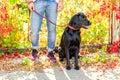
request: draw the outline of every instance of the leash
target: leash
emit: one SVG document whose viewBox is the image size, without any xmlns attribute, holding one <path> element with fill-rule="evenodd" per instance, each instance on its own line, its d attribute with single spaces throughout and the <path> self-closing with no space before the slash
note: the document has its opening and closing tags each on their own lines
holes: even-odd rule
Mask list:
<svg viewBox="0 0 120 80">
<path fill-rule="evenodd" d="M 32 11 L 34 12 L 39 16 L 45 19 L 49 22 L 56 26 L 58 25 L 55 23 L 43 16 L 35 10 Z"/>
<path fill-rule="evenodd" d="M 58 25 L 52 21 L 42 15 L 35 10 L 32 11 L 34 12 L 39 16 L 45 19 L 49 22 L 56 26 L 66 26 L 73 30 L 79 30 L 75 28 L 67 24 L 68 25 L 64 24 L 66 25 Z M 30 10 L 29 12 L 29 17 L 30 15 Z"/>
<path fill-rule="evenodd" d="M 68 25 L 58 25 L 50 20 L 39 13 L 35 10 L 32 11 L 34 12 L 39 16 L 45 19 L 49 22 L 56 26 L 60 26 L 60 27 L 62 26 L 66 26 L 71 29 L 74 30 L 79 30 L 75 28 L 74 27 L 67 24 Z M 31 34 L 30 27 L 30 23 L 29 22 L 31 21 L 29 21 L 28 20 L 28 33 Z M 30 20 L 30 10 L 29 11 L 28 15 L 29 13 L 29 20 Z"/>
<path fill-rule="evenodd" d="M 34 12 L 41 17 L 45 19 L 49 22 L 55 25 L 56 26 L 66 26 L 66 25 L 58 25 L 50 20 L 43 16 L 35 10 L 32 11 Z M 67 27 L 68 27 L 73 30 L 79 30 L 75 28 L 69 25 L 68 24 Z"/>
</svg>

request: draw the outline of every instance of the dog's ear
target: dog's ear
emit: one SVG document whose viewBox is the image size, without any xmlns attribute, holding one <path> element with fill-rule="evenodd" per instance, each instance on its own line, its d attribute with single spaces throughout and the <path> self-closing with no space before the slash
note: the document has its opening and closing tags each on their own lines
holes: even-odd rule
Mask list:
<svg viewBox="0 0 120 80">
<path fill-rule="evenodd" d="M 84 15 L 84 13 L 82 12 L 80 12 L 75 15 L 81 16 L 79 15 Z"/>
<path fill-rule="evenodd" d="M 79 16 L 79 19 L 85 19 L 86 17 L 86 15 L 84 13 L 80 12 L 79 13 L 75 15 Z"/>
<path fill-rule="evenodd" d="M 72 27 L 78 28 L 79 24 L 78 26 L 79 19 L 77 15 L 74 15 L 71 19 L 69 23 L 69 25 L 74 26 Z"/>
</svg>

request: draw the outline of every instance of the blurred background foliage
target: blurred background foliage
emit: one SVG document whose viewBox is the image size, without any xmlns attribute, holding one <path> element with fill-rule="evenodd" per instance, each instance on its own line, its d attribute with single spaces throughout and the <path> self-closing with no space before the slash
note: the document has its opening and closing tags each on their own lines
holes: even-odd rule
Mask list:
<svg viewBox="0 0 120 80">
<path fill-rule="evenodd" d="M 79 12 L 83 12 L 87 15 L 88 19 L 92 22 L 92 24 L 89 29 L 81 29 L 81 32 L 82 40 L 81 44 L 97 44 L 108 43 L 109 31 L 109 12 L 110 12 L 112 8 L 111 8 L 114 2 L 111 1 L 101 0 L 64 0 L 64 9 L 60 12 L 58 14 L 58 19 L 57 24 L 61 26 L 57 26 L 57 33 L 56 46 L 58 46 L 63 32 L 66 26 L 73 15 Z M 27 5 L 27 0 L 1 0 L 0 3 L 0 48 L 30 48 L 31 46 L 30 40 L 28 34 L 29 27 L 28 26 L 29 21 L 29 17 Z M 42 28 L 40 32 L 40 38 L 39 43 L 40 41 L 40 47 L 45 47 L 47 44 L 47 31 L 45 18 L 43 21 Z"/>
</svg>

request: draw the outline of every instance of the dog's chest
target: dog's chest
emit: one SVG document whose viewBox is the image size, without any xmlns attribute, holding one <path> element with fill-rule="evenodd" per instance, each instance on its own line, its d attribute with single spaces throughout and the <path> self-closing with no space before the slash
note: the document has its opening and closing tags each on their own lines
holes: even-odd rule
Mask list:
<svg viewBox="0 0 120 80">
<path fill-rule="evenodd" d="M 65 34 L 69 35 L 67 37 L 72 41 L 74 41 L 79 40 L 80 36 L 80 31 L 69 31 L 69 32 Z"/>
<path fill-rule="evenodd" d="M 65 32 L 65 37 L 63 38 L 65 38 L 67 43 L 69 43 L 69 45 L 74 46 L 75 45 L 79 45 L 81 39 L 80 38 L 80 31 L 76 31 L 70 30 Z"/>
</svg>

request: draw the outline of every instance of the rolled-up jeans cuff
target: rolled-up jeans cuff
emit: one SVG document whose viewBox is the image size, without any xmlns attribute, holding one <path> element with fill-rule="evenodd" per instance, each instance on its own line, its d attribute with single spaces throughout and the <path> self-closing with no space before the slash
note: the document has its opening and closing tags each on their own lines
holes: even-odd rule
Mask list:
<svg viewBox="0 0 120 80">
<path fill-rule="evenodd" d="M 38 46 L 32 46 L 32 49 L 38 49 Z"/>
<path fill-rule="evenodd" d="M 52 51 L 54 50 L 47 47 L 48 52 Z"/>
</svg>

